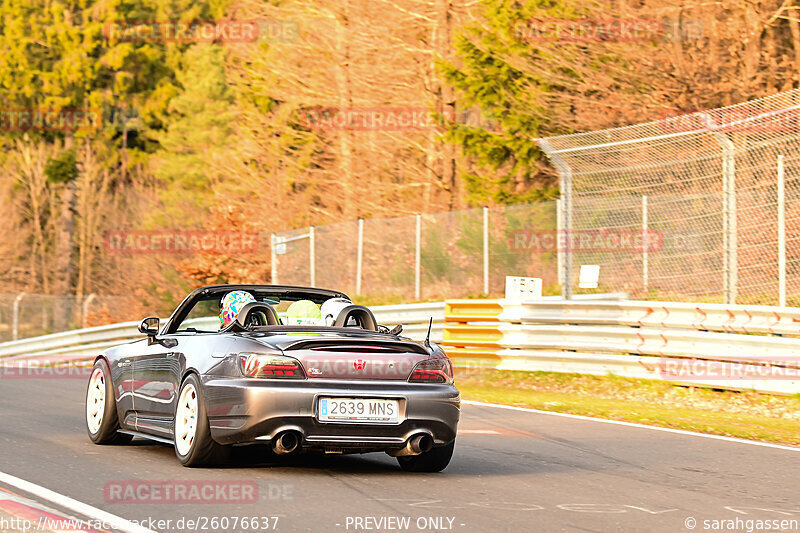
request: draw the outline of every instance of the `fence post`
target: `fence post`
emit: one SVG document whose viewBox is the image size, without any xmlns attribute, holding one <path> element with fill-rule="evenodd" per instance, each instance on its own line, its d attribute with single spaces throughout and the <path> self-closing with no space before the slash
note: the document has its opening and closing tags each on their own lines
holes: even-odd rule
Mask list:
<svg viewBox="0 0 800 533">
<path fill-rule="evenodd" d="M 786 306 L 786 244 L 785 221 L 785 180 L 784 159 L 784 155 L 778 155 L 777 160 L 777 190 L 778 246 L 778 252 L 779 296 L 779 304 L 782 308 Z"/>
<path fill-rule="evenodd" d="M 489 293 L 489 209 L 485 205 L 483 208 L 483 294 L 488 295 Z"/>
<path fill-rule="evenodd" d="M 26 294 L 25 292 L 20 292 L 16 297 L 13 303 L 12 330 L 12 340 L 19 340 L 19 311 L 20 303 Z"/>
<path fill-rule="evenodd" d="M 417 213 L 416 218 L 415 254 L 415 300 L 421 300 L 421 286 L 420 282 L 421 262 L 421 215 Z"/>
<path fill-rule="evenodd" d="M 735 182 L 735 146 L 729 137 L 719 131 L 710 114 L 703 113 L 707 126 L 722 149 L 723 221 L 723 260 L 725 303 L 735 305 L 738 289 L 738 259 L 737 224 L 737 208 Z"/>
<path fill-rule="evenodd" d="M 560 237 L 562 234 L 562 199 L 558 198 L 556 201 L 556 236 L 557 258 L 557 270 L 558 284 L 563 287 L 564 283 L 564 273 L 563 269 L 564 251 L 563 241 Z"/>
<path fill-rule="evenodd" d="M 277 259 L 277 253 L 276 255 L 277 247 L 276 242 L 277 238 L 275 233 L 271 233 L 270 236 L 271 263 L 271 284 L 278 284 Z"/>
<path fill-rule="evenodd" d="M 310 281 L 310 287 L 316 287 L 315 264 L 315 227 L 310 225 L 309 230 L 309 259 Z"/>
<path fill-rule="evenodd" d="M 559 230 L 557 237 L 560 243 L 563 238 L 567 244 L 571 236 L 573 215 L 572 175 L 571 168 L 560 155 L 558 151 L 554 150 L 546 139 L 536 139 L 538 145 L 552 161 L 560 175 L 560 196 L 561 202 Z M 560 264 L 561 271 L 559 278 L 562 283 L 562 298 L 567 299 L 572 299 L 572 252 L 568 245 L 566 250 L 562 251 Z"/>
<path fill-rule="evenodd" d="M 648 221 L 648 199 L 647 195 L 642 195 L 642 221 L 643 243 L 642 261 L 643 261 L 643 290 L 646 295 L 648 290 L 649 278 L 649 260 Z"/>
<path fill-rule="evenodd" d="M 363 242 L 364 222 L 364 218 L 358 218 L 358 225 L 357 248 L 356 282 L 356 295 L 361 295 L 362 279 L 363 250 Z"/>
</svg>

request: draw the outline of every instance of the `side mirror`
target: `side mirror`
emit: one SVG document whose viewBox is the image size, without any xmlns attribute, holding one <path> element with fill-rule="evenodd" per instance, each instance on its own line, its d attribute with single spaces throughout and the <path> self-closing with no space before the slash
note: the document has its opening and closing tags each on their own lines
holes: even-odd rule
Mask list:
<svg viewBox="0 0 800 533">
<path fill-rule="evenodd" d="M 143 334 L 147 335 L 149 337 L 154 337 L 158 334 L 160 323 L 159 317 L 147 317 L 141 321 L 138 327 L 138 331 Z"/>
</svg>

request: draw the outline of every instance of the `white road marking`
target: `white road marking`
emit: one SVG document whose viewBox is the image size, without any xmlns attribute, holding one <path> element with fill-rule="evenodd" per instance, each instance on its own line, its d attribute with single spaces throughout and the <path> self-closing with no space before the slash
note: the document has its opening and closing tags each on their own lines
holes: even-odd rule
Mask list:
<svg viewBox="0 0 800 533">
<path fill-rule="evenodd" d="M 618 425 L 664 432 L 730 442 L 798 452 L 800 452 L 800 447 L 791 446 L 724 436 L 689 431 L 635 423 L 579 415 L 512 406 L 474 401 L 466 400 L 462 400 L 462 404 L 472 405 L 505 409 L 540 414 Z"/>
<path fill-rule="evenodd" d="M 152 530 L 148 529 L 123 518 L 94 507 L 19 478 L 0 472 L 0 482 L 14 487 L 84 516 L 92 520 L 101 522 L 119 531 L 126 533 L 157 533 Z"/>
<path fill-rule="evenodd" d="M 499 435 L 500 432 L 493 430 L 468 429 L 467 429 L 459 429 L 457 434 L 466 435 Z"/>
</svg>

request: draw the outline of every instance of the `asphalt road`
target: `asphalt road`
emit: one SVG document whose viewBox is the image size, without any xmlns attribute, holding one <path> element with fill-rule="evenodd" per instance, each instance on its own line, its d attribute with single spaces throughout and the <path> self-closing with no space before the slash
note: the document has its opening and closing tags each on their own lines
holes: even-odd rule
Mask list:
<svg viewBox="0 0 800 533">
<path fill-rule="evenodd" d="M 411 474 L 400 471 L 394 459 L 383 454 L 302 457 L 277 462 L 261 449 L 240 449 L 236 463 L 227 468 L 189 469 L 180 466 L 171 447 L 137 440 L 126 446 L 93 446 L 83 426 L 84 379 L 1 379 L 0 384 L 0 470 L 121 517 L 136 521 L 171 520 L 170 527 L 152 528 L 167 531 L 186 531 L 186 520 L 199 519 L 198 530 L 221 531 L 222 522 L 212 529 L 211 517 L 227 517 L 229 526 L 236 517 L 277 517 L 277 532 L 407 531 L 512 532 L 549 531 L 719 531 L 711 520 L 740 520 L 741 531 L 747 531 L 747 520 L 800 520 L 800 456 L 799 452 L 548 415 L 465 404 L 454 459 L 444 472 L 437 474 Z M 255 494 L 249 501 L 229 491 L 225 502 L 209 497 L 201 503 L 114 502 L 111 490 L 126 491 L 132 482 L 181 484 L 185 481 L 202 481 Z M 272 520 L 247 529 L 262 531 L 276 523 Z M 407 527 L 401 517 L 410 517 Z"/>
</svg>

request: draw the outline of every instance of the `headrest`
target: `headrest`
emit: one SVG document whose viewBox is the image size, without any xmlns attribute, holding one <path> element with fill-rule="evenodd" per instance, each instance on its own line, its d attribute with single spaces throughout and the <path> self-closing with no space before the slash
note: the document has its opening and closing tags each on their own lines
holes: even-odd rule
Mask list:
<svg viewBox="0 0 800 533">
<path fill-rule="evenodd" d="M 273 307 L 268 304 L 261 302 L 251 302 L 244 305 L 233 322 L 227 327 L 220 331 L 225 332 L 235 332 L 246 331 L 248 327 L 254 325 L 258 326 L 277 325 L 281 324 Z"/>
<path fill-rule="evenodd" d="M 378 331 L 377 322 L 372 312 L 367 307 L 359 305 L 351 305 L 342 309 L 339 313 L 334 323 L 334 327 L 347 327 L 352 320 L 361 328 L 367 330 L 374 331 Z"/>
</svg>

